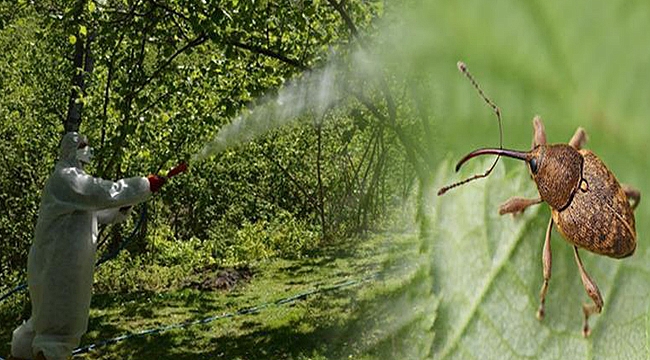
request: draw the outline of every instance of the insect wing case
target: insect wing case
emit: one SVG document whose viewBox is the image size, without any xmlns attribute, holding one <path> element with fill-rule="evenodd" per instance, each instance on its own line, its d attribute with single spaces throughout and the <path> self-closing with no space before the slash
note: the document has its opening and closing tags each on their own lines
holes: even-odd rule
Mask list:
<svg viewBox="0 0 650 360">
<path fill-rule="evenodd" d="M 615 258 L 622 258 L 632 255 L 636 247 L 636 235 L 634 214 L 625 193 L 614 175 L 597 156 L 587 150 L 579 150 L 580 154 L 584 157 L 582 177 L 583 181 L 580 186 L 575 192 L 572 200 L 566 208 L 560 211 L 552 210 L 553 219 L 562 235 L 571 243 L 595 253 Z"/>
</svg>

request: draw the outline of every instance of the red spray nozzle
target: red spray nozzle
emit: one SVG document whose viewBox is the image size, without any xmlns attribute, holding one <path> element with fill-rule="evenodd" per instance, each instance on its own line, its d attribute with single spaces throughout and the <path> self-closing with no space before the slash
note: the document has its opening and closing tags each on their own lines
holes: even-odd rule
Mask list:
<svg viewBox="0 0 650 360">
<path fill-rule="evenodd" d="M 188 167 L 187 163 L 185 162 L 181 162 L 170 170 L 167 175 L 168 178 L 175 176 L 179 174 L 187 171 Z"/>
</svg>

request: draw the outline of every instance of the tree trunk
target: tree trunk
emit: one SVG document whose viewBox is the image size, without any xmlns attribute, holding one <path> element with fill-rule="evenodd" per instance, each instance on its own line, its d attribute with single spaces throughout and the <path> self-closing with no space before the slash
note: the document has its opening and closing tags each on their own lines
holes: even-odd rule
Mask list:
<svg viewBox="0 0 650 360">
<path fill-rule="evenodd" d="M 325 208 L 324 193 L 322 177 L 322 168 L 321 170 L 322 162 L 322 119 L 316 123 L 317 137 L 317 170 L 318 192 L 318 207 L 322 230 L 322 234 L 324 239 L 328 239 L 328 232 L 326 220 L 325 215 Z"/>
<path fill-rule="evenodd" d="M 85 77 L 92 72 L 93 66 L 93 62 L 90 48 L 92 40 L 92 35 L 85 36 L 79 33 L 76 38 L 74 58 L 73 61 L 74 73 L 72 77 L 72 88 L 69 100 L 67 116 L 64 122 L 64 126 L 65 132 L 78 131 L 82 120 L 81 115 L 83 107 L 83 97 L 85 94 Z M 82 13 L 86 5 L 86 1 L 80 0 L 77 6 L 77 12 L 75 16 L 75 21 L 77 28 L 81 23 Z"/>
</svg>

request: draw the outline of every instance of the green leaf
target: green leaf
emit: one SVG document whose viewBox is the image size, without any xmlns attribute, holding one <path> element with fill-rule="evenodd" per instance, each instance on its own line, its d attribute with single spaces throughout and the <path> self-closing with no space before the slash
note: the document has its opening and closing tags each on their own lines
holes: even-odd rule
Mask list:
<svg viewBox="0 0 650 360">
<path fill-rule="evenodd" d="M 94 2 L 93 1 L 89 1 L 87 7 L 89 12 L 92 13 L 96 10 L 96 6 Z"/>
<path fill-rule="evenodd" d="M 82 25 L 80 25 L 79 30 L 79 34 L 84 37 L 87 36 L 87 30 L 86 26 Z"/>
<path fill-rule="evenodd" d="M 71 45 L 75 45 L 77 41 L 77 37 L 74 35 L 70 35 L 69 38 L 69 42 Z"/>
<path fill-rule="evenodd" d="M 650 274 L 633 259 L 616 260 L 581 251 L 586 270 L 598 284 L 605 303 L 603 314 L 591 316 L 592 335 L 585 340 L 581 334 L 583 316 L 581 303 L 590 301 L 584 291 L 570 245 L 554 230 L 552 236 L 553 269 L 546 304 L 546 317 L 542 322 L 536 319 L 542 278 L 541 251 L 550 211 L 546 204 L 530 207 L 522 216 L 498 215 L 497 206 L 511 196 L 535 197 L 538 193 L 523 164 L 507 164 L 513 170 L 506 173 L 501 162 L 487 179 L 478 180 L 452 190 L 440 198 L 436 194 L 439 187 L 483 171 L 490 165 L 491 159 L 454 175 L 451 163 L 443 162 L 434 185 L 423 194 L 424 216 L 433 230 L 425 241 L 430 254 L 435 298 L 441 300 L 433 330 L 436 335 L 432 349 L 434 359 L 502 359 L 506 358 L 567 359 L 617 358 L 634 359 L 648 358 L 647 317 L 647 299 L 650 295 Z"/>
</svg>

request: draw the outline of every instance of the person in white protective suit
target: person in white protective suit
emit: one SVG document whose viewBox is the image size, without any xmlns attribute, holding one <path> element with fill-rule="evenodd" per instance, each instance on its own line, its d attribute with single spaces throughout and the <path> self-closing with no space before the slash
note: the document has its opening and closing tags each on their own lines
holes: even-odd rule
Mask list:
<svg viewBox="0 0 650 360">
<path fill-rule="evenodd" d="M 46 184 L 43 192 L 33 241 L 28 258 L 27 275 L 32 307 L 31 317 L 13 332 L 11 351 L 12 355 L 9 359 L 35 359 L 56 360 L 69 358 L 87 329 L 97 242 L 98 223 L 110 223 L 125 219 L 131 206 L 146 200 L 165 183 L 166 178 L 155 175 L 123 179 L 115 182 L 93 177 L 84 172 L 84 165 L 90 162 L 92 153 L 84 137 L 74 131 L 63 136 L 60 149 L 60 158 Z"/>
</svg>

